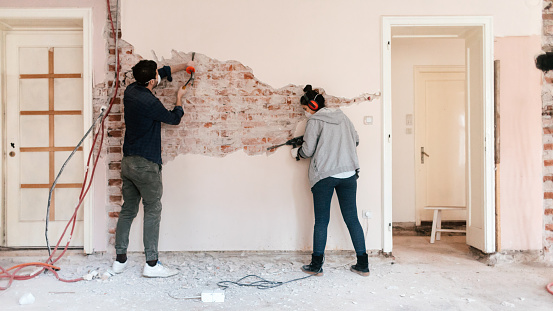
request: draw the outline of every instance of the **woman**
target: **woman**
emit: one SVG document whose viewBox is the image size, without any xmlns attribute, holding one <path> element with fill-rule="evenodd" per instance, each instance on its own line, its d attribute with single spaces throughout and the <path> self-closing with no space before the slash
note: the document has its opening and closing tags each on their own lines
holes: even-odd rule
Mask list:
<svg viewBox="0 0 553 311">
<path fill-rule="evenodd" d="M 363 231 L 358 219 L 356 201 L 357 180 L 359 167 L 356 147 L 359 142 L 359 137 L 351 121 L 340 109 L 325 108 L 323 95 L 312 89 L 312 85 L 307 85 L 304 89 L 305 94 L 301 97 L 300 102 L 308 117 L 303 143 L 301 147 L 292 149 L 292 156 L 297 159 L 302 158 L 311 158 L 308 175 L 314 202 L 314 213 L 315 217 L 313 251 L 311 263 L 302 267 L 302 271 L 311 274 L 323 275 L 324 252 L 327 238 L 327 229 L 330 217 L 331 200 L 335 189 L 337 194 L 342 215 L 350 234 L 357 256 L 357 264 L 350 267 L 352 271 L 363 276 L 369 276 L 368 260 Z"/>
</svg>

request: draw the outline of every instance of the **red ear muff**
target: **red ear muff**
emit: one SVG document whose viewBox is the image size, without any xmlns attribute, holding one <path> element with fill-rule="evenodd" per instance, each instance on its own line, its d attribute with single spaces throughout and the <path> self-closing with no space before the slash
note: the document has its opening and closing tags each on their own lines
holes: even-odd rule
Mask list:
<svg viewBox="0 0 553 311">
<path fill-rule="evenodd" d="M 310 100 L 312 101 L 309 101 L 308 106 L 311 110 L 315 111 L 318 110 L 318 105 L 314 100 Z"/>
<path fill-rule="evenodd" d="M 309 100 L 306 94 L 303 95 L 307 103 L 307 105 L 311 110 L 316 111 L 318 110 L 319 106 L 317 102 L 315 101 L 316 97 L 320 94 L 317 94 L 313 100 Z"/>
</svg>

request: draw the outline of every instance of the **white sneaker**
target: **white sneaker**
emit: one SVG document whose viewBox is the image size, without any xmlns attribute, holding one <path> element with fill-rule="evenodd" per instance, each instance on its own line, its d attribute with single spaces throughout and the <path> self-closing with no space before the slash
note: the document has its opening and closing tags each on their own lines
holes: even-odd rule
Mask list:
<svg viewBox="0 0 553 311">
<path fill-rule="evenodd" d="M 159 259 L 156 265 L 152 267 L 145 263 L 143 272 L 143 276 L 153 278 L 159 277 L 163 278 L 173 276 L 179 273 L 179 271 L 174 269 L 168 268 L 162 265 Z"/>
<path fill-rule="evenodd" d="M 112 268 L 113 272 L 117 274 L 122 273 L 126 268 L 128 261 L 128 260 L 123 263 L 121 263 L 116 260 L 113 263 Z"/>
</svg>

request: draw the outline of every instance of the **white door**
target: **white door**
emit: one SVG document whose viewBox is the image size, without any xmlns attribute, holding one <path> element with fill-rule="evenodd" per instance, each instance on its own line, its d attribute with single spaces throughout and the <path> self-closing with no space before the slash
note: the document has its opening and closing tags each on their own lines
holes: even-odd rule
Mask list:
<svg viewBox="0 0 553 311">
<path fill-rule="evenodd" d="M 491 58 L 491 51 L 485 48 L 488 41 L 492 35 L 487 32 L 469 31 L 465 37 L 467 73 L 467 154 L 467 170 L 469 183 L 468 195 L 467 244 L 490 254 L 495 251 L 495 203 L 494 139 L 493 124 L 494 116 L 493 97 L 493 62 L 485 62 Z"/>
<path fill-rule="evenodd" d="M 62 165 L 80 140 L 84 133 L 83 118 L 83 84 L 82 77 L 83 67 L 82 32 L 59 32 L 23 33 L 19 32 L 6 34 L 6 166 L 7 170 L 6 179 L 6 244 L 11 247 L 46 247 L 45 228 L 49 190 Z M 55 245 L 75 210 L 82 184 L 84 168 L 84 155 L 81 147 L 66 166 L 52 195 L 48 228 L 50 244 Z M 77 215 L 76 227 L 71 240 L 71 246 L 83 246 L 83 205 Z M 66 235 L 68 238 L 71 227 Z"/>
<path fill-rule="evenodd" d="M 416 224 L 420 225 L 421 221 L 432 221 L 432 210 L 423 209 L 428 206 L 457 207 L 466 208 L 466 173 L 465 106 L 466 100 L 465 91 L 466 87 L 464 66 L 439 67 L 431 66 L 416 66 L 415 71 L 415 157 L 416 179 Z M 449 211 L 442 215 L 442 220 L 466 220 L 466 211 Z"/>
</svg>

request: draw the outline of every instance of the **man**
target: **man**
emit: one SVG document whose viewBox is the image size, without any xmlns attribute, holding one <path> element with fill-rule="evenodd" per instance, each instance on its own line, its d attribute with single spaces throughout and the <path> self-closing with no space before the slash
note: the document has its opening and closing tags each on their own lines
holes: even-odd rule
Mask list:
<svg viewBox="0 0 553 311">
<path fill-rule="evenodd" d="M 122 206 L 117 225 L 115 241 L 116 257 L 111 269 L 116 273 L 122 273 L 128 264 L 126 253 L 129 241 L 129 233 L 132 222 L 138 212 L 141 198 L 144 206 L 143 240 L 146 261 L 143 271 L 144 277 L 168 277 L 178 274 L 178 271 L 164 266 L 158 261 L 158 250 L 159 228 L 161 217 L 162 178 L 161 139 L 161 122 L 173 125 L 178 125 L 184 113 L 182 106 L 182 97 L 186 94 L 186 89 L 179 88 L 174 109 L 170 111 L 165 108 L 159 99 L 155 97 L 152 91 L 160 82 L 163 76 L 172 81 L 171 74 L 194 66 L 193 61 L 171 67 L 167 66 L 157 70 L 157 64 L 150 60 L 142 60 L 132 68 L 134 77 L 136 81 L 128 86 L 124 93 L 124 113 L 126 128 L 123 147 L 123 158 L 121 162 L 122 193 L 124 202 Z"/>
</svg>

